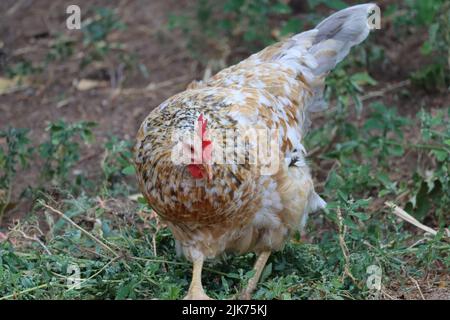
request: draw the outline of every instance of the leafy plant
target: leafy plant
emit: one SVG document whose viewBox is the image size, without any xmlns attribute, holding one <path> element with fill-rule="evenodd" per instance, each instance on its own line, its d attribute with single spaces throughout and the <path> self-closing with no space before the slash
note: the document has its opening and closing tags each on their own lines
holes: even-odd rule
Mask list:
<svg viewBox="0 0 450 320">
<path fill-rule="evenodd" d="M 124 175 L 134 175 L 135 173 L 133 164 L 131 163 L 132 155 L 132 144 L 130 141 L 120 140 L 115 136 L 112 136 L 105 145 L 105 152 L 101 164 L 102 170 L 104 174 L 106 182 L 110 188 L 115 182 L 121 181 Z"/>
<path fill-rule="evenodd" d="M 125 23 L 121 22 L 116 14 L 112 9 L 102 7 L 94 9 L 94 16 L 82 26 L 83 38 L 83 46 L 86 51 L 81 62 L 81 68 L 85 67 L 94 61 L 101 61 L 107 58 L 110 60 L 117 60 L 121 62 L 128 62 L 132 60 L 131 55 L 125 51 L 123 45 L 117 42 L 112 42 L 107 38 L 112 32 L 126 29 Z"/>
<path fill-rule="evenodd" d="M 348 5 L 345 1 L 339 0 L 333 0 L 329 1 L 323 0 L 308 0 L 308 2 L 311 8 L 313 9 L 317 6 L 322 4 L 327 6 L 332 9 L 339 10 L 346 8 Z"/>
<path fill-rule="evenodd" d="M 411 122 L 407 119 L 398 115 L 395 107 L 390 106 L 388 107 L 380 103 L 375 103 L 371 105 L 372 112 L 366 121 L 363 127 L 367 134 L 366 140 L 360 142 L 367 147 L 366 148 L 369 156 L 373 156 L 375 151 L 379 160 L 384 160 L 390 157 L 398 157 L 404 155 L 403 136 L 404 127 Z"/>
<path fill-rule="evenodd" d="M 93 141 L 92 129 L 96 124 L 92 122 L 80 122 L 72 124 L 68 124 L 62 120 L 50 124 L 46 129 L 49 134 L 49 139 L 39 146 L 40 155 L 45 161 L 42 173 L 42 177 L 51 181 L 55 184 L 65 183 L 69 177 L 70 170 L 77 162 L 80 158 L 80 140 L 84 143 L 89 143 Z"/>
<path fill-rule="evenodd" d="M 28 130 L 24 129 L 8 128 L 10 129 L 0 131 L 0 141 L 4 140 L 4 145 L 0 142 L 0 166 L 1 170 L 0 181 L 0 222 L 6 210 L 10 204 L 11 200 L 13 181 L 19 167 L 25 168 L 32 155 L 33 151 L 30 145 L 30 141 L 28 137 Z"/>
<path fill-rule="evenodd" d="M 203 62 L 213 59 L 222 59 L 227 58 L 231 45 L 236 46 L 243 44 L 247 48 L 253 51 L 271 43 L 275 40 L 271 30 L 270 17 L 278 15 L 288 15 L 291 11 L 290 7 L 278 0 L 227 0 L 223 2 L 219 2 L 207 0 L 197 0 L 193 9 L 190 9 L 190 13 L 186 15 L 173 15 L 169 17 L 169 27 L 171 30 L 176 29 L 180 29 L 186 37 L 187 41 L 186 45 L 191 53 L 198 61 Z M 205 43 L 209 44 L 213 50 L 207 50 Z M 288 28 L 298 26 L 293 21 Z"/>
<path fill-rule="evenodd" d="M 46 62 L 61 61 L 70 57 L 74 54 L 75 50 L 75 41 L 60 34 L 56 39 L 51 45 L 50 49 L 46 57 Z"/>
<path fill-rule="evenodd" d="M 123 80 L 122 75 L 122 71 L 118 72 L 118 69 L 132 70 L 137 69 L 147 79 L 149 72 L 144 64 L 140 62 L 136 54 L 132 53 L 120 42 L 111 40 L 110 35 L 115 32 L 120 32 L 126 30 L 126 24 L 121 21 L 115 10 L 105 7 L 101 7 L 93 9 L 93 16 L 82 25 L 83 38 L 82 43 L 84 54 L 79 68 L 83 69 L 95 61 L 103 61 L 106 63 L 110 77 L 118 87 Z"/>
<path fill-rule="evenodd" d="M 342 65 L 335 70 L 330 77 L 326 79 L 327 89 L 326 96 L 330 99 L 337 98 L 337 107 L 340 112 L 345 112 L 345 110 L 349 105 L 352 100 L 359 114 L 362 110 L 362 103 L 359 95 L 363 92 L 362 86 L 367 85 L 376 85 L 377 83 L 367 72 L 363 72 L 348 74 L 345 70 L 345 65 Z"/>
<path fill-rule="evenodd" d="M 9 78 L 13 78 L 17 77 L 20 81 L 27 76 L 35 74 L 41 71 L 43 69 L 42 68 L 34 65 L 31 61 L 24 59 L 23 60 L 12 65 L 6 68 L 6 74 Z"/>
<path fill-rule="evenodd" d="M 423 44 L 421 50 L 422 54 L 432 57 L 433 62 L 423 67 L 412 74 L 411 78 L 414 83 L 419 86 L 430 92 L 439 91 L 448 91 L 450 87 L 450 3 L 439 0 L 431 1 L 407 1 L 416 15 L 416 20 L 419 25 L 427 26 L 429 37 Z"/>
<path fill-rule="evenodd" d="M 450 115 L 450 108 L 447 108 L 447 115 L 442 111 L 433 115 L 423 110 L 417 115 L 421 122 L 422 146 L 427 157 L 437 164 L 435 168 L 426 167 L 423 171 L 418 172 L 414 177 L 414 189 L 408 204 L 407 208 L 416 215 L 417 218 L 422 220 L 426 217 L 428 212 L 434 207 L 436 213 L 436 217 L 444 224 L 447 219 L 448 222 L 448 209 L 450 205 L 450 165 L 450 127 L 448 119 Z"/>
</svg>

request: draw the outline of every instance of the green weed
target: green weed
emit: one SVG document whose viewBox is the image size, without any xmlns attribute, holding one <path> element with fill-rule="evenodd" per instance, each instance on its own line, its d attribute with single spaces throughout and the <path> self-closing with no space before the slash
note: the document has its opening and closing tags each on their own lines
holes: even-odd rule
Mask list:
<svg viewBox="0 0 450 320">
<path fill-rule="evenodd" d="M 5 142 L 0 144 L 0 166 L 1 170 L 0 181 L 0 223 L 3 216 L 9 205 L 11 205 L 11 198 L 14 179 L 20 167 L 25 168 L 31 158 L 33 151 L 30 145 L 30 141 L 28 137 L 28 130 L 24 129 L 8 128 L 10 129 L 0 131 L 0 141 L 2 140 Z"/>
<path fill-rule="evenodd" d="M 81 122 L 72 124 L 68 124 L 62 120 L 49 124 L 46 130 L 49 134 L 49 139 L 38 147 L 40 155 L 44 161 L 43 169 L 41 175 L 43 180 L 50 181 L 55 185 L 60 185 L 64 184 L 68 181 L 70 170 L 77 162 L 80 158 L 80 141 L 84 143 L 91 143 L 93 140 L 92 128 L 96 125 L 92 122 Z"/>
</svg>

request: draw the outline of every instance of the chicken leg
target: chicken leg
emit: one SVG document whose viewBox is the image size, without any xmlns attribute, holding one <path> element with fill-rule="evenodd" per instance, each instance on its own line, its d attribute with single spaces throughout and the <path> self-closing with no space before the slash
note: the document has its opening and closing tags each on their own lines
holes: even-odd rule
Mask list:
<svg viewBox="0 0 450 320">
<path fill-rule="evenodd" d="M 241 292 L 240 297 L 241 300 L 250 300 L 253 292 L 255 290 L 267 261 L 271 253 L 270 251 L 263 251 L 259 256 L 256 261 L 254 267 L 255 271 L 256 271 L 252 278 L 250 279 L 246 288 Z"/>
<path fill-rule="evenodd" d="M 205 258 L 201 257 L 193 261 L 193 273 L 191 283 L 189 288 L 188 293 L 184 298 L 184 300 L 213 300 L 208 296 L 206 294 L 202 286 L 201 278 L 202 270 L 204 259 Z"/>
</svg>

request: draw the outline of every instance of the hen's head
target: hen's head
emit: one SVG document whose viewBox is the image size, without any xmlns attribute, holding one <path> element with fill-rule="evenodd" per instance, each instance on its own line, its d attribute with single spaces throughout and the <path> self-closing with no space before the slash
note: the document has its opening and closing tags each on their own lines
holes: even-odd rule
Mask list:
<svg viewBox="0 0 450 320">
<path fill-rule="evenodd" d="M 212 168 L 211 163 L 212 145 L 212 141 L 206 139 L 207 118 L 205 120 L 202 113 L 198 119 L 198 125 L 195 127 L 199 129 L 196 133 L 200 139 L 196 139 L 202 142 L 195 146 L 197 147 L 201 147 L 201 152 L 196 150 L 194 146 L 190 145 L 189 147 L 190 149 L 191 155 L 199 155 L 191 158 L 191 163 L 187 167 L 191 175 L 195 179 L 202 179 L 206 177 L 210 180 L 212 179 Z"/>
</svg>

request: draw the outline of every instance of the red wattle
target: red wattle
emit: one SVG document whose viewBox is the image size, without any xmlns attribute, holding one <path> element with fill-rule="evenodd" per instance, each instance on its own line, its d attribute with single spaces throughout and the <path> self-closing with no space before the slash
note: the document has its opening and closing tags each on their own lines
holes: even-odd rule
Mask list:
<svg viewBox="0 0 450 320">
<path fill-rule="evenodd" d="M 191 174 L 193 178 L 198 179 L 202 179 L 203 177 L 203 171 L 199 165 L 195 164 L 189 164 L 187 167 Z"/>
</svg>

